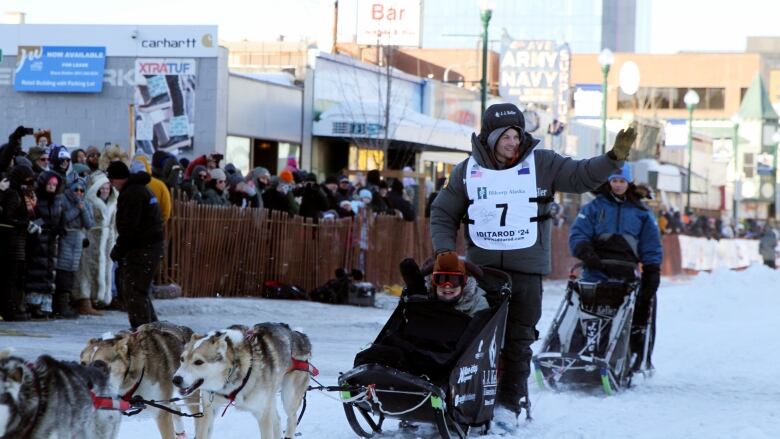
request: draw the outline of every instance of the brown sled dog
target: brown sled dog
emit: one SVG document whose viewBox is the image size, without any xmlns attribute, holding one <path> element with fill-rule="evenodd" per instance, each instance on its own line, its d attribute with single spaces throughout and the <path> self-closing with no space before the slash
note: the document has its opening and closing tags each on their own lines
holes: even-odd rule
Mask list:
<svg viewBox="0 0 780 439">
<path fill-rule="evenodd" d="M 89 340 L 80 357 L 82 364 L 95 364 L 101 362 L 107 365 L 110 371 L 109 381 L 112 390 L 124 400 L 129 401 L 138 394 L 147 400 L 163 401 L 175 398 L 174 387 L 171 380 L 180 363 L 180 359 L 185 342 L 189 340 L 192 334 L 192 329 L 165 322 L 156 322 L 142 325 L 134 332 L 122 331 Z M 186 437 L 182 419 L 165 411 L 150 407 L 146 409 L 154 413 L 162 439 L 178 439 Z M 192 395 L 186 399 L 190 414 L 198 411 L 199 395 Z M 199 437 L 197 425 L 196 421 L 196 436 Z M 173 404 L 169 404 L 170 408 L 177 409 Z"/>
</svg>

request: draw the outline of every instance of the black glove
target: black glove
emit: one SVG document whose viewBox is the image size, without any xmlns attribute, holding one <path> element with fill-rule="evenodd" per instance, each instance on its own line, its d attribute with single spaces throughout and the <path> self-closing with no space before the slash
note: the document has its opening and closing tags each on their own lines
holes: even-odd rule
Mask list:
<svg viewBox="0 0 780 439">
<path fill-rule="evenodd" d="M 655 264 L 649 264 L 642 267 L 641 285 L 641 289 L 643 294 L 647 293 L 652 296 L 657 290 L 660 284 L 660 266 Z"/>
<path fill-rule="evenodd" d="M 82 242 L 82 247 L 84 248 L 88 248 L 90 244 L 90 242 L 88 238 L 84 238 Z"/>
<path fill-rule="evenodd" d="M 411 258 L 405 258 L 400 264 L 400 271 L 406 287 L 408 294 L 419 294 L 426 295 L 427 291 L 424 278 L 417 263 Z"/>
<path fill-rule="evenodd" d="M 33 128 L 26 128 L 23 126 L 18 126 L 15 130 L 9 137 L 9 143 L 13 144 L 17 144 L 24 136 L 33 134 Z"/>
<path fill-rule="evenodd" d="M 646 326 L 651 316 L 651 304 L 652 300 L 655 296 L 660 283 L 660 269 L 659 265 L 653 264 L 643 265 L 642 270 L 640 292 L 638 296 L 633 318 L 633 326 L 642 328 Z"/>
<path fill-rule="evenodd" d="M 605 267 L 603 263 L 593 247 L 592 243 L 584 240 L 575 246 L 573 254 L 576 258 L 580 259 L 588 269 L 603 271 Z"/>
</svg>

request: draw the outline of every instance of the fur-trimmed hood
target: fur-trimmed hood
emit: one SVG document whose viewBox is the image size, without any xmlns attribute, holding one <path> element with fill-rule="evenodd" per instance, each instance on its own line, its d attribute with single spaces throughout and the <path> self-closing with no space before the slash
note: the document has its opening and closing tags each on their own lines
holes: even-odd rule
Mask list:
<svg viewBox="0 0 780 439">
<path fill-rule="evenodd" d="M 85 198 L 96 209 L 103 211 L 108 207 L 115 206 L 118 198 L 118 191 L 112 186 L 110 186 L 110 193 L 108 199 L 104 202 L 99 196 L 99 191 L 102 185 L 106 183 L 110 183 L 105 173 L 99 172 L 94 174 L 90 180 L 90 183 L 86 191 Z"/>
<path fill-rule="evenodd" d="M 101 155 L 99 159 L 99 169 L 105 171 L 108 169 L 110 162 L 115 161 L 121 161 L 126 164 L 129 169 L 131 162 L 129 155 L 118 145 L 108 145 L 104 150 Z"/>
<path fill-rule="evenodd" d="M 643 186 L 638 186 L 633 183 L 629 183 L 628 188 L 625 194 L 626 201 L 631 203 L 643 210 L 649 210 L 648 206 L 644 204 L 643 199 L 653 199 L 649 194 L 649 189 Z M 604 197 L 613 202 L 617 202 L 612 194 L 611 186 L 608 180 L 599 187 L 599 188 L 591 192 L 595 195 Z"/>
</svg>

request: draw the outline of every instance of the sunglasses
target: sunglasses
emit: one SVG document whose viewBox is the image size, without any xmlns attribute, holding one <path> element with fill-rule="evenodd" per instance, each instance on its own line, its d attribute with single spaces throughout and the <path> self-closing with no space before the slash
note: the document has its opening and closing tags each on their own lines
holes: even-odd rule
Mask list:
<svg viewBox="0 0 780 439">
<path fill-rule="evenodd" d="M 226 180 L 217 180 L 216 183 L 219 184 L 221 183 L 222 184 L 226 183 Z"/>
<path fill-rule="evenodd" d="M 206 179 L 208 175 L 204 173 L 205 174 L 198 174 L 198 176 L 202 179 Z"/>
<path fill-rule="evenodd" d="M 437 286 L 448 286 L 453 288 L 462 287 L 465 283 L 465 274 L 458 272 L 434 272 L 432 275 L 432 281 L 433 285 Z"/>
<path fill-rule="evenodd" d="M 79 193 L 84 193 L 85 191 L 85 190 L 81 188 L 78 188 L 74 189 L 74 192 Z"/>
</svg>

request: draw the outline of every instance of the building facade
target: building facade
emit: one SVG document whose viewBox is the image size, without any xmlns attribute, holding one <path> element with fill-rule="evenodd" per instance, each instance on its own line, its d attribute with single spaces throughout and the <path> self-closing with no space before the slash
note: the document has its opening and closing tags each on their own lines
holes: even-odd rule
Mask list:
<svg viewBox="0 0 780 439">
<path fill-rule="evenodd" d="M 596 53 L 605 47 L 615 51 L 625 51 L 648 50 L 650 25 L 649 0 L 549 0 L 541 2 L 524 2 L 512 0 L 495 0 L 489 30 L 489 39 L 498 41 L 505 30 L 513 39 L 546 40 L 555 40 L 569 43 L 574 53 Z M 423 6 L 423 16 L 422 47 L 427 48 L 456 48 L 473 46 L 481 34 L 480 10 L 475 0 L 425 0 Z M 642 47 L 637 47 L 638 40 Z"/>
<path fill-rule="evenodd" d="M 691 207 L 704 211 L 733 213 L 735 199 L 740 200 L 736 206 L 740 217 L 765 218 L 774 212 L 776 193 L 772 168 L 772 156 L 776 148 L 777 117 L 771 113 L 767 89 L 760 78 L 767 62 L 761 53 L 687 53 L 660 55 L 617 53 L 608 77 L 607 98 L 607 127 L 611 137 L 629 121 L 636 120 L 659 128 L 640 136 L 637 158 L 655 160 L 655 163 L 640 165 L 639 177 L 655 182 L 673 207 L 680 208 L 687 204 L 687 165 L 691 162 Z M 587 124 L 595 128 L 600 127 L 601 107 L 602 73 L 595 54 L 575 54 L 572 58 L 573 115 L 575 123 Z M 689 89 L 697 92 L 700 100 L 693 113 L 693 158 L 688 152 L 688 113 L 683 97 Z M 633 63 L 639 73 L 639 88 L 633 95 L 626 94 L 620 86 L 623 66 Z"/>
</svg>

